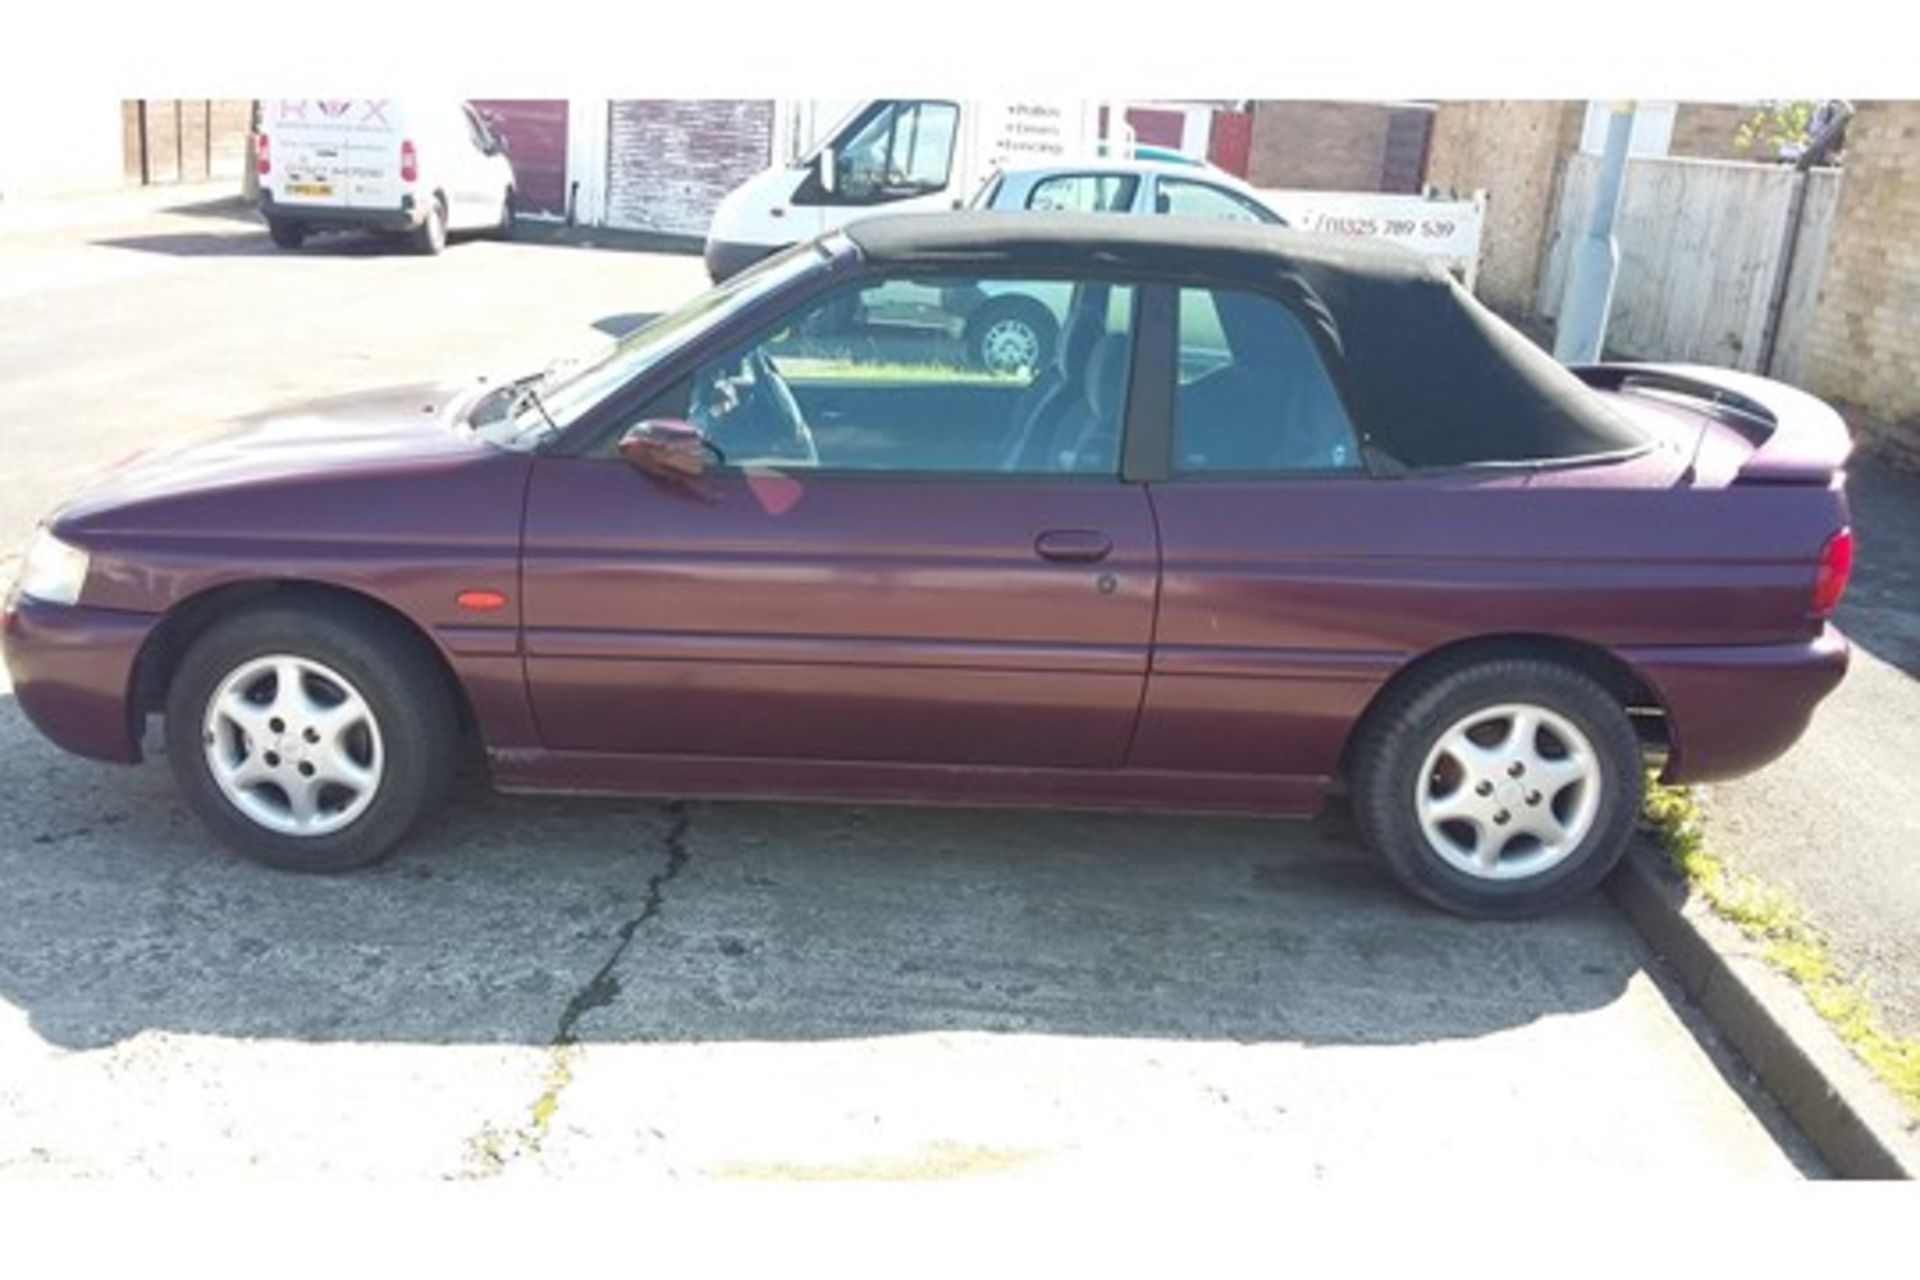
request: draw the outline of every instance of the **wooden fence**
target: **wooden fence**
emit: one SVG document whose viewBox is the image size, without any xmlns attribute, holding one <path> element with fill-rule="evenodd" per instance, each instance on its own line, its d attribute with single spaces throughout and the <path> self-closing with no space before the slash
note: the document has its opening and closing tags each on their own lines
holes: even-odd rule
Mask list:
<svg viewBox="0 0 1920 1280">
<path fill-rule="evenodd" d="M 1725 365 L 1795 381 L 1804 369 L 1806 335 L 1838 199 L 1840 171 L 1820 168 L 1804 174 L 1780 165 L 1664 158 L 1630 160 L 1616 230 L 1621 259 L 1607 332 L 1607 355 L 1627 358 Z M 1599 157 L 1583 153 L 1572 157 L 1563 177 L 1537 298 L 1538 311 L 1549 319 L 1558 316 L 1571 248 L 1585 228 L 1598 178 Z"/>
<path fill-rule="evenodd" d="M 127 100 L 122 103 L 123 155 L 126 180 L 133 185 L 158 185 L 232 178 L 237 181 L 250 166 L 248 144 L 252 102 L 245 100 Z"/>
</svg>

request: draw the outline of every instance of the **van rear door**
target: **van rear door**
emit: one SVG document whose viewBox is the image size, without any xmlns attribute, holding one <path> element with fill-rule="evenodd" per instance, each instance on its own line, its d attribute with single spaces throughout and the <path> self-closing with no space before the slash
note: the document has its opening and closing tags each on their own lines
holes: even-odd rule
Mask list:
<svg viewBox="0 0 1920 1280">
<path fill-rule="evenodd" d="M 406 124 L 398 102 L 391 100 L 359 100 L 344 104 L 349 109 L 343 113 L 341 135 L 348 155 L 346 196 L 349 208 L 399 210 L 408 179 L 405 171 L 407 160 L 403 153 Z M 417 172 L 419 157 L 417 140 L 412 160 Z"/>
<path fill-rule="evenodd" d="M 399 210 L 405 185 L 402 150 L 405 123 L 398 103 L 391 100 L 288 100 L 272 103 L 266 124 L 277 181 L 274 198 L 288 205 L 347 209 Z"/>
<path fill-rule="evenodd" d="M 353 105 L 312 100 L 287 100 L 272 102 L 264 127 L 269 139 L 273 166 L 270 184 L 276 200 L 285 204 L 312 207 L 346 207 L 348 200 L 348 168 L 350 163 L 344 134 L 329 109 Z"/>
</svg>

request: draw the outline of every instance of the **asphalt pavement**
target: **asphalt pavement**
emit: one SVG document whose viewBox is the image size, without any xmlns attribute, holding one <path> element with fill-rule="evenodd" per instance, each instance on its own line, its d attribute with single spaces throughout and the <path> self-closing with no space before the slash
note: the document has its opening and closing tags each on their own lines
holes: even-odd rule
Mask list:
<svg viewBox="0 0 1920 1280">
<path fill-rule="evenodd" d="M 379 869 L 335 879 L 273 874 L 225 854 L 175 801 L 162 762 L 131 770 L 68 758 L 31 731 L 0 681 L 0 1176 L 191 1175 L 496 1178 L 588 1173 L 670 1181 L 1178 1178 L 1187 1186 L 1410 1179 L 1481 1204 L 1504 1181 L 1793 1179 L 1824 1169 L 1600 894 L 1544 920 L 1495 926 L 1447 918 L 1401 894 L 1337 814 L 1316 823 L 849 807 L 508 798 L 468 785 L 452 809 Z M 304 397 L 430 376 L 520 372 L 684 299 L 703 283 L 699 260 L 541 244 L 457 243 L 440 259 L 394 256 L 363 240 L 280 254 L 252 221 L 218 205 L 0 231 L 0 384 L 7 392 L 0 540 L 8 560 L 39 517 L 96 468 L 183 431 Z"/>
</svg>

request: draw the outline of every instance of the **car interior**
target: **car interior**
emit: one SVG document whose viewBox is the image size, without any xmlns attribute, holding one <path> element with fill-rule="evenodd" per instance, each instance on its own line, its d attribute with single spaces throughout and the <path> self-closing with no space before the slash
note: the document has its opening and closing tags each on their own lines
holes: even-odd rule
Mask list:
<svg viewBox="0 0 1920 1280">
<path fill-rule="evenodd" d="M 711 363 L 695 373 L 687 414 L 730 466 L 801 466 L 850 471 L 1115 474 L 1131 345 L 1131 288 L 1089 282 L 1073 289 L 1060 339 L 1045 366 L 1002 375 L 969 367 L 954 338 L 964 322 L 906 330 L 868 325 L 857 294 L 835 298 L 737 356 Z"/>
<path fill-rule="evenodd" d="M 1132 287 L 1088 281 L 1074 286 L 1050 357 L 1042 368 L 995 374 L 970 366 L 954 338 L 965 319 L 913 328 L 869 324 L 861 299 L 877 285 L 838 295 L 740 352 L 705 365 L 693 377 L 687 411 L 723 465 L 914 473 L 995 473 L 1084 476 L 1117 474 L 1132 344 Z M 1175 463 L 1180 472 L 1278 473 L 1359 468 L 1357 434 L 1306 328 L 1283 303 L 1260 294 L 1232 289 L 1187 289 L 1180 296 L 1180 380 L 1175 399 Z M 967 290 L 947 290 L 948 299 L 968 296 Z"/>
</svg>

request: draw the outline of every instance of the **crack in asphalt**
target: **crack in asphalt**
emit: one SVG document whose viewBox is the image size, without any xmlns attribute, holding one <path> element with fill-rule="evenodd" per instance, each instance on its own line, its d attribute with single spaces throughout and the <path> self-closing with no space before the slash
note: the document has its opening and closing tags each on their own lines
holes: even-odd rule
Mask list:
<svg viewBox="0 0 1920 1280">
<path fill-rule="evenodd" d="M 563 1094 L 573 1080 L 573 1059 L 580 1046 L 575 1030 L 584 1015 L 613 1003 L 622 988 L 614 972 L 641 928 L 658 915 L 665 905 L 665 887 L 683 871 L 691 855 L 687 839 L 692 818 L 684 801 L 672 801 L 665 807 L 671 821 L 663 841 L 668 857 L 664 866 L 648 878 L 641 910 L 618 927 L 616 945 L 597 971 L 570 997 L 561 1014 L 554 1037 L 547 1046 L 550 1060 L 543 1091 L 530 1107 L 528 1122 L 506 1135 L 489 1125 L 470 1144 L 485 1163 L 485 1173 L 498 1173 L 517 1157 L 539 1153 Z"/>
<path fill-rule="evenodd" d="M 575 1029 L 581 1018 L 591 1011 L 610 1005 L 619 994 L 620 984 L 614 972 L 641 927 L 657 916 L 664 905 L 665 886 L 678 876 L 688 862 L 690 854 L 686 839 L 691 819 L 684 801 L 673 801 L 666 807 L 672 821 L 664 839 L 668 857 L 665 866 L 648 879 L 641 911 L 618 928 L 618 944 L 596 973 L 570 998 L 561 1015 L 551 1047 L 564 1048 L 577 1043 Z"/>
</svg>

